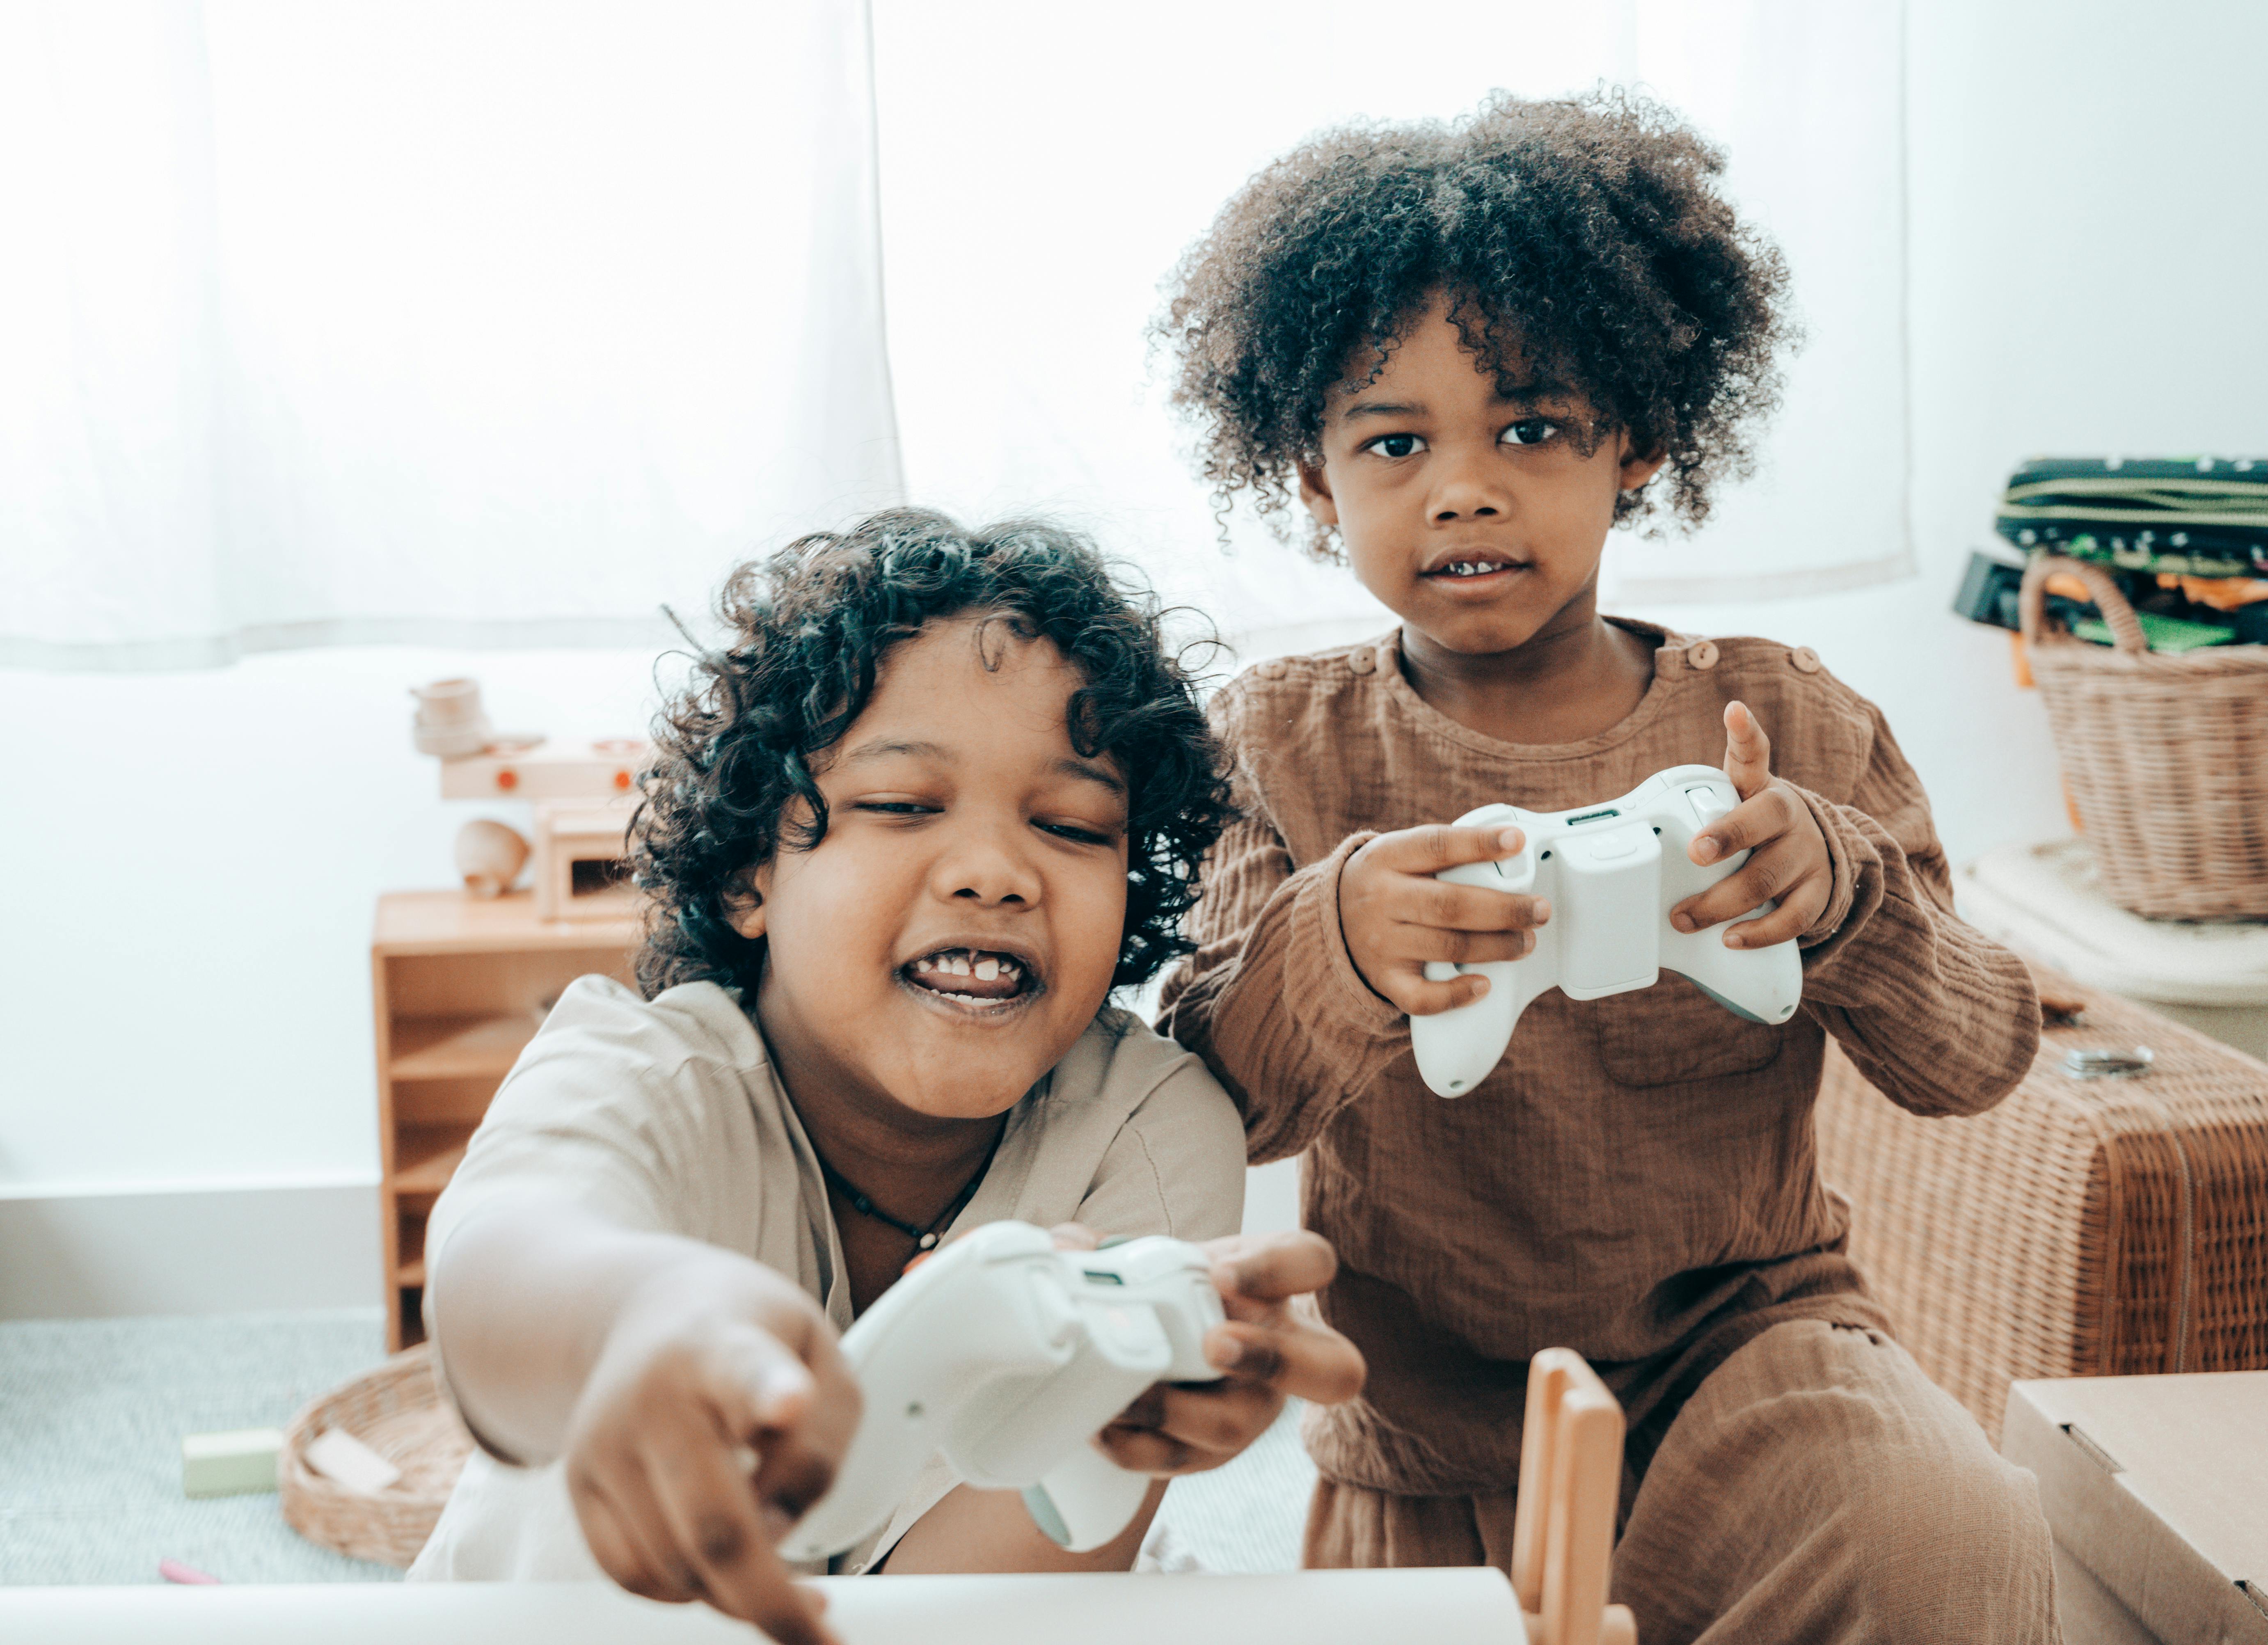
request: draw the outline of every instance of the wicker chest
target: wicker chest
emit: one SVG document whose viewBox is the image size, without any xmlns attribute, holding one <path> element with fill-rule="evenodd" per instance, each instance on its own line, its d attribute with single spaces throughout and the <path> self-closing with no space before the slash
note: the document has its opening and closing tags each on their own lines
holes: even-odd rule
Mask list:
<svg viewBox="0 0 2268 1645">
<path fill-rule="evenodd" d="M 1852 1252 L 1895 1320 L 1900 1339 L 1933 1378 L 1961 1399 L 1996 1440 L 2013 1379 L 2268 1368 L 2268 1066 L 2117 996 L 2077 987 L 2087 1006 L 2079 1026 L 2049 1028 L 2032 1071 L 2019 1088 L 1989 1114 L 1969 1119 L 1919 1119 L 1885 1100 L 1831 1047 L 1816 1116 L 1822 1175 L 1852 1203 Z M 2155 1066 L 2142 1077 L 2078 1080 L 2063 1068 L 2068 1049 L 2142 1044 L 2155 1052 Z"/>
</svg>

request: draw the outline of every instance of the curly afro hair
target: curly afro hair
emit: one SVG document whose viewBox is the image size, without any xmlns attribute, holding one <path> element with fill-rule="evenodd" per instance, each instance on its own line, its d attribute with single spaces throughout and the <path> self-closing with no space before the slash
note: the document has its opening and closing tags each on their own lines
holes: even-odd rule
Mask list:
<svg viewBox="0 0 2268 1645">
<path fill-rule="evenodd" d="M 1236 492 L 1248 490 L 1264 519 L 1287 507 L 1298 462 L 1315 462 L 1328 393 L 1375 378 L 1394 343 L 1437 294 L 1447 294 L 1464 343 L 1513 398 L 1526 369 L 1584 396 L 1596 419 L 1586 439 L 1626 430 L 1636 451 L 1667 458 L 1654 483 L 1619 498 L 1616 519 L 1652 531 L 1700 523 L 1719 476 L 1744 476 L 1754 466 L 1746 425 L 1777 407 L 1781 386 L 1774 356 L 1797 339 L 1782 256 L 1715 192 L 1724 157 L 1656 102 L 1603 89 L 1580 99 L 1534 101 L 1500 93 L 1456 123 L 1358 124 L 1322 133 L 1263 170 L 1231 201 L 1170 277 L 1168 306 L 1152 330 L 1177 358 L 1173 402 L 1199 424 L 1198 463 L 1224 520 Z M 1335 558 L 1329 533 L 1318 530 L 1311 546 Z"/>
<path fill-rule="evenodd" d="M 637 977 L 648 997 L 676 984 L 703 979 L 749 990 L 759 978 L 763 945 L 734 931 L 730 915 L 745 899 L 744 872 L 782 849 L 811 850 L 825 837 L 829 817 L 812 772 L 868 704 L 887 655 L 930 621 L 968 613 L 992 617 L 1020 638 L 1048 639 L 1085 677 L 1068 710 L 1071 739 L 1082 755 L 1112 757 L 1130 786 L 1128 899 L 1113 988 L 1140 985 L 1190 946 L 1179 935 L 1182 916 L 1196 899 L 1198 866 L 1231 815 L 1222 755 L 1197 699 L 1196 682 L 1165 642 L 1155 598 L 1121 579 L 1083 538 L 1042 522 L 1012 521 L 968 531 L 940 513 L 909 509 L 876 513 L 843 533 L 814 533 L 731 575 L 718 600 L 729 642 L 696 658 L 690 680 L 656 720 L 657 762 L 639 778 L 643 799 L 631 829 L 632 867 L 649 904 Z"/>
</svg>

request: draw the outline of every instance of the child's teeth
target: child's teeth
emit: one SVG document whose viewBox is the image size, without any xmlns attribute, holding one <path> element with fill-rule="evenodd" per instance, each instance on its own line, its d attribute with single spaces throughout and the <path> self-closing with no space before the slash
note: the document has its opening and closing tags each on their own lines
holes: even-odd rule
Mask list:
<svg viewBox="0 0 2268 1645">
<path fill-rule="evenodd" d="M 989 983 L 1005 979 L 1012 983 L 1020 982 L 1023 968 L 1012 957 L 970 949 L 936 952 L 912 961 L 909 970 L 916 976 L 950 976 L 969 977 Z"/>
</svg>

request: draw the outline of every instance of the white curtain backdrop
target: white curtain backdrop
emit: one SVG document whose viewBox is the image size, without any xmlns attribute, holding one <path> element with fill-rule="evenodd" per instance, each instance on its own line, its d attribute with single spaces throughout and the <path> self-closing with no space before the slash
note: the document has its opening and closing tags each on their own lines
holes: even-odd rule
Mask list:
<svg viewBox="0 0 2268 1645">
<path fill-rule="evenodd" d="M 1813 593 L 1908 575 L 1901 5 L 1847 0 L 1639 0 L 1578 6 L 1517 0 L 1441 0 L 1414 11 L 1360 0 L 1308 0 L 1299 7 L 1158 0 L 1134 13 L 1027 0 L 873 0 L 892 360 L 911 494 L 975 515 L 1040 506 L 1080 520 L 1255 656 L 1373 631 L 1388 620 L 1344 570 L 1316 565 L 1242 520 L 1224 557 L 1202 489 L 1193 482 L 1141 337 L 1162 277 L 1248 175 L 1312 130 L 1352 118 L 1450 117 L 1499 86 L 1532 96 L 1586 89 L 1603 79 L 1649 89 L 1730 148 L 1729 193 L 1786 252 L 1811 343 L 1791 365 L 1786 409 L 1772 426 L 1757 480 L 1723 491 L 1719 516 L 1698 535 L 1659 545 L 1616 537 L 1609 552 L 1607 595 L 1613 608 Z"/>
<path fill-rule="evenodd" d="M 1254 655 L 1375 630 L 1385 618 L 1352 580 L 1238 520 L 1226 555 L 1144 344 L 1163 274 L 1251 172 L 1311 130 L 1352 117 L 1453 116 L 1498 86 L 1539 95 L 1616 81 L 1652 90 L 1730 148 L 1730 193 L 1787 251 L 1808 334 L 1756 482 L 1723 491 L 1719 516 L 1697 538 L 1610 546 L 1608 599 L 1616 608 L 1816 593 L 1908 574 L 1903 4 L 1813 0 L 1443 0 L 1411 13 L 1364 0 L 1158 0 L 1137 11 L 1023 1 L 716 0 L 643 5 L 490 0 L 0 0 L 0 666 L 160 668 L 218 664 L 246 650 L 382 640 L 466 645 L 641 644 L 663 633 L 658 606 L 699 610 L 724 566 L 755 548 L 906 495 L 973 517 L 1042 508 L 1085 525 Z"/>
<path fill-rule="evenodd" d="M 247 650 L 336 643 L 634 644 L 666 635 L 661 603 L 697 613 L 726 564 L 763 542 L 902 495 L 882 331 L 868 23 L 861 0 L 677 0 L 642 6 L 523 0 L 4 0 L 0 26 L 0 666 L 165 668 L 215 664 Z"/>
<path fill-rule="evenodd" d="M 1760 473 L 1749 483 L 1724 488 L 1710 525 L 1690 540 L 1618 539 L 1608 562 L 1605 594 L 1621 605 L 1803 597 L 1889 581 L 1912 574 L 1905 107 L 1905 6 L 1863 0 L 1764 0 L 1736 4 L 1648 0 L 1633 9 L 1636 78 L 1652 85 L 1729 151 L 1728 191 L 1780 244 L 1793 271 L 1795 302 L 1808 330 L 1808 345 L 1789 365 L 1785 407 L 1771 425 Z"/>
</svg>

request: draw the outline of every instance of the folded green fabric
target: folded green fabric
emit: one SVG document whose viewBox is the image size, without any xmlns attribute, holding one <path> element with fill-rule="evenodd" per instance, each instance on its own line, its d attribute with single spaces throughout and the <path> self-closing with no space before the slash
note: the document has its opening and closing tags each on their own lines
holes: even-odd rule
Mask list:
<svg viewBox="0 0 2268 1645">
<path fill-rule="evenodd" d="M 2268 459 L 2031 459 L 2012 475 L 1994 520 L 1997 533 L 2021 549 L 2046 549 L 2132 571 L 2205 576 L 2268 574 Z"/>
<path fill-rule="evenodd" d="M 2147 612 L 2136 614 L 2151 652 L 2176 654 L 2232 642 L 2237 638 L 2235 630 Z M 2106 645 L 2115 643 L 2109 625 L 2100 618 L 2082 618 L 2073 624 L 2071 631 L 2079 638 Z"/>
</svg>

